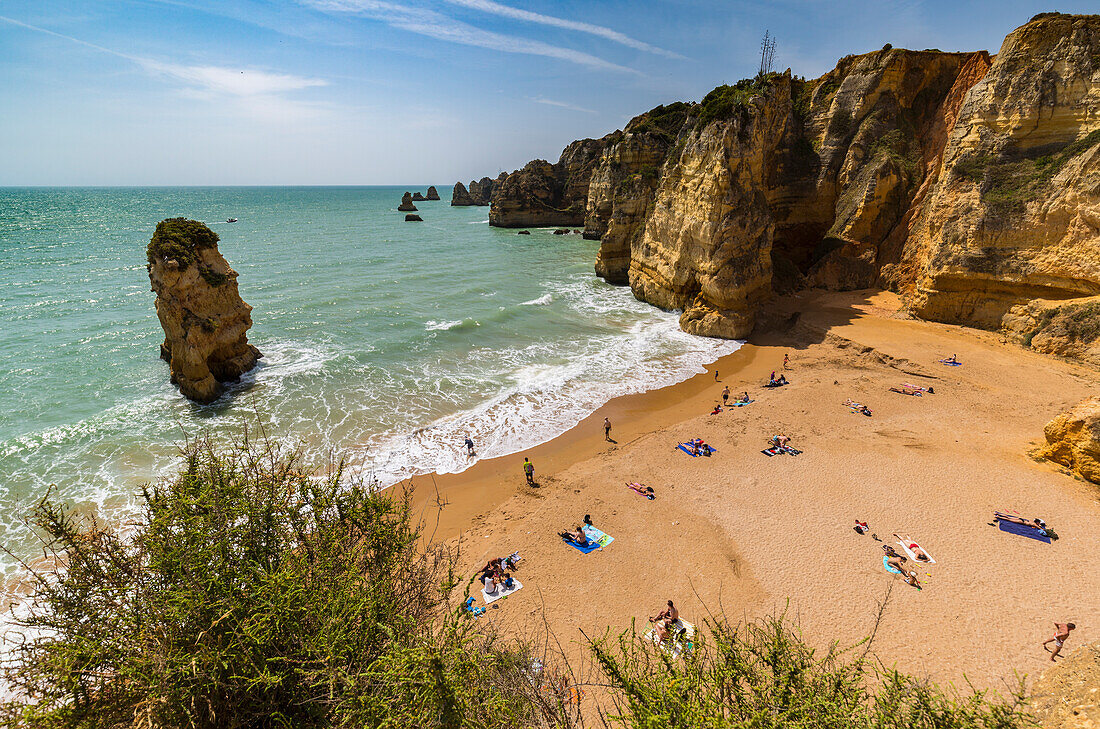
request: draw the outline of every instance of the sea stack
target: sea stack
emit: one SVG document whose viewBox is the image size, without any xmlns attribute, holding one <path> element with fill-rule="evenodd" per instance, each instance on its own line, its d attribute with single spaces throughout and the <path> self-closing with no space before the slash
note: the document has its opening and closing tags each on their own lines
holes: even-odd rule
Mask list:
<svg viewBox="0 0 1100 729">
<path fill-rule="evenodd" d="M 408 213 L 405 217 L 405 222 L 423 222 L 423 219 L 418 214 L 412 213 Z"/>
<path fill-rule="evenodd" d="M 418 191 L 413 194 L 411 198 L 413 202 L 423 202 L 428 199 L 421 193 Z"/>
<path fill-rule="evenodd" d="M 148 269 L 152 290 L 157 295 L 155 307 L 165 335 L 160 354 L 169 363 L 172 382 L 178 385 L 183 395 L 202 404 L 212 402 L 222 394 L 225 382 L 236 381 L 244 373 L 252 369 L 263 354 L 248 342 L 246 334 L 252 324 L 251 309 L 239 296 L 236 274 L 217 249 L 218 235 L 201 222 L 174 217 L 159 222 L 147 248 Z"/>
<path fill-rule="evenodd" d="M 412 194 L 406 191 L 403 196 L 401 202 L 398 208 L 398 211 L 405 212 L 416 212 L 417 209 L 412 200 Z"/>
<path fill-rule="evenodd" d="M 462 182 L 456 182 L 453 189 L 450 206 L 472 206 L 475 204 L 466 187 Z"/>
<path fill-rule="evenodd" d="M 439 201 L 440 197 L 437 190 L 435 186 L 430 186 L 427 190 L 425 199 L 428 201 Z"/>
</svg>

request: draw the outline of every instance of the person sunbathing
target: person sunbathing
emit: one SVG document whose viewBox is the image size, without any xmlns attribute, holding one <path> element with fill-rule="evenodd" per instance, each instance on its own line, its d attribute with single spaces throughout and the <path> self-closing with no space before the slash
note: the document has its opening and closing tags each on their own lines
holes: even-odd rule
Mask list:
<svg viewBox="0 0 1100 729">
<path fill-rule="evenodd" d="M 722 408 L 718 405 L 716 405 L 713 409 L 710 414 L 713 415 L 718 414 L 722 412 Z"/>
<path fill-rule="evenodd" d="M 1032 520 L 1027 520 L 1020 517 L 1007 514 L 995 511 L 995 520 L 1006 521 L 1019 524 L 1033 528 L 1037 530 L 1043 535 L 1047 536 L 1047 524 L 1040 518 L 1036 518 Z"/>
<path fill-rule="evenodd" d="M 668 637 L 668 626 L 669 622 L 667 618 L 655 621 L 654 629 L 657 639 L 657 644 L 660 645 L 666 641 Z"/>
<path fill-rule="evenodd" d="M 655 499 L 655 494 L 653 488 L 648 486 L 642 486 L 641 484 L 633 483 L 627 483 L 627 487 L 651 500 Z"/>
<path fill-rule="evenodd" d="M 777 434 L 772 437 L 771 441 L 774 446 L 781 449 L 786 448 L 790 440 L 790 438 L 784 434 Z"/>
<path fill-rule="evenodd" d="M 694 456 L 700 456 L 700 449 L 699 444 L 697 440 L 691 440 L 691 454 Z"/>
<path fill-rule="evenodd" d="M 568 531 L 559 533 L 562 537 L 562 538 L 575 544 L 581 547 L 587 547 L 590 543 L 582 527 L 578 525 L 575 530 Z"/>
<path fill-rule="evenodd" d="M 655 616 L 649 618 L 649 622 L 656 622 L 667 619 L 671 622 L 676 621 L 679 617 L 678 609 L 675 606 L 672 600 L 667 600 L 667 607 L 663 609 Z"/>
<path fill-rule="evenodd" d="M 893 535 L 907 546 L 917 560 L 923 562 L 930 562 L 931 558 L 927 554 L 916 542 L 907 537 L 903 538 L 899 534 L 895 533 Z"/>
<path fill-rule="evenodd" d="M 896 393 L 913 396 L 922 396 L 919 390 L 914 389 L 906 387 L 898 388 L 894 387 L 890 387 L 889 390 Z"/>
<path fill-rule="evenodd" d="M 748 394 L 746 390 L 743 395 L 739 398 L 738 398 L 737 402 L 744 403 L 748 403 L 750 402 Z"/>
<path fill-rule="evenodd" d="M 898 572 L 905 582 L 911 586 L 921 588 L 915 572 L 909 571 L 904 567 L 905 557 L 899 557 L 886 560 L 887 564 Z"/>
</svg>

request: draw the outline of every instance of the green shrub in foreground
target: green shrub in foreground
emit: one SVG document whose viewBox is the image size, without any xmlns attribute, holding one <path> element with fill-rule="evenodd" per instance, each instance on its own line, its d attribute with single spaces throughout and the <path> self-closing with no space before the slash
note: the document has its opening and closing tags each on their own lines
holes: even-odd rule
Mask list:
<svg viewBox="0 0 1100 729">
<path fill-rule="evenodd" d="M 589 642 L 597 675 L 579 682 L 560 653 L 538 655 L 546 670 L 533 670 L 533 651 L 513 640 L 504 645 L 485 620 L 474 621 L 448 603 L 456 586 L 453 555 L 439 548 L 424 549 L 405 493 L 378 492 L 346 478 L 339 466 L 326 476 L 305 474 L 295 453 L 245 440 L 222 454 L 203 441 L 188 444 L 179 476 L 144 493 L 144 505 L 124 539 L 44 498 L 32 517 L 50 556 L 33 574 L 30 612 L 15 619 L 28 635 L 3 664 L 3 678 L 24 699 L 0 704 L 0 726 L 57 729 L 460 727 L 572 727 L 601 724 L 643 728 L 828 727 L 863 729 L 1014 729 L 1031 725 L 1017 696 L 1008 702 L 975 693 L 963 699 L 951 699 L 933 685 L 872 666 L 863 652 L 813 650 L 779 618 L 734 627 L 719 617 L 707 622 L 689 656 L 679 660 L 631 633 Z"/>
</svg>

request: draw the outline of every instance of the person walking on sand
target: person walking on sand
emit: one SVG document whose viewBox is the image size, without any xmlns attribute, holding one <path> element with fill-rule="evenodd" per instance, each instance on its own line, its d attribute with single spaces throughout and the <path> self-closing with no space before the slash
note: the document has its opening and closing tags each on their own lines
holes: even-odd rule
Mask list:
<svg viewBox="0 0 1100 729">
<path fill-rule="evenodd" d="M 722 397 L 723 405 L 726 405 L 730 394 L 729 386 L 726 386 L 722 392 Z"/>
<path fill-rule="evenodd" d="M 785 352 L 783 362 L 783 368 L 784 370 L 789 369 L 789 354 Z"/>
<path fill-rule="evenodd" d="M 717 382 L 719 379 L 719 373 L 717 369 L 715 369 L 714 376 L 715 381 Z"/>
<path fill-rule="evenodd" d="M 611 427 L 612 427 L 611 422 L 608 417 L 605 416 L 603 425 L 605 432 L 605 441 L 611 441 L 610 435 Z"/>
<path fill-rule="evenodd" d="M 473 456 L 475 452 L 474 444 L 469 435 L 466 435 L 464 444 L 467 450 L 467 456 Z"/>
<path fill-rule="evenodd" d="M 1068 637 L 1070 632 L 1076 628 L 1075 623 L 1054 623 L 1056 631 L 1054 637 L 1042 643 L 1043 648 L 1051 653 L 1050 660 L 1053 662 L 1062 649 L 1064 642 Z M 1055 645 L 1053 651 L 1046 647 L 1052 641 Z"/>
<path fill-rule="evenodd" d="M 523 465 L 523 470 L 525 474 L 527 485 L 534 485 L 533 475 L 534 467 L 527 457 L 525 457 Z"/>
</svg>

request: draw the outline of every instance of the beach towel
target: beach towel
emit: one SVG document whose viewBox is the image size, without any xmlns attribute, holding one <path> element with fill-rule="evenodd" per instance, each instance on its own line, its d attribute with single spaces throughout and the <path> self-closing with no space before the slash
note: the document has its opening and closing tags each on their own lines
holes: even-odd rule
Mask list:
<svg viewBox="0 0 1100 729">
<path fill-rule="evenodd" d="M 588 554 L 609 544 L 615 539 L 595 527 L 584 525 L 582 528 L 588 541 L 586 545 L 582 547 L 574 542 L 563 538 L 566 543 L 585 554 Z"/>
<path fill-rule="evenodd" d="M 693 458 L 705 455 L 701 452 L 697 455 L 693 453 L 688 443 L 681 443 L 676 447 L 681 450 Z M 712 454 L 718 451 L 715 448 L 711 447 L 710 450 Z"/>
<path fill-rule="evenodd" d="M 917 542 L 916 544 L 922 549 L 929 559 L 926 561 L 918 559 L 916 555 L 905 542 L 898 540 L 897 542 L 903 549 L 910 559 L 911 559 L 918 564 L 933 564 L 937 561 L 925 550 Z"/>
<path fill-rule="evenodd" d="M 910 383 L 902 383 L 901 387 L 920 391 L 925 392 L 932 392 L 929 388 L 921 386 L 914 385 Z"/>
<path fill-rule="evenodd" d="M 780 387 L 791 383 L 787 382 L 773 383 L 770 382 L 762 386 L 766 388 L 771 388 Z"/>
<path fill-rule="evenodd" d="M 655 628 L 651 628 L 645 635 L 645 639 L 667 650 L 674 659 L 685 653 L 692 653 L 694 645 L 695 626 L 689 622 L 679 618 L 668 627 L 669 639 L 663 646 L 659 641 Z"/>
<path fill-rule="evenodd" d="M 888 572 L 899 575 L 903 575 L 900 571 L 888 564 L 889 557 L 885 554 L 882 561 L 884 569 Z"/>
<path fill-rule="evenodd" d="M 789 446 L 784 446 L 780 450 L 786 453 L 791 455 L 796 456 L 802 453 L 802 451 Z"/>
<path fill-rule="evenodd" d="M 753 400 L 749 400 L 741 402 L 742 401 L 728 403 L 728 407 L 740 407 L 754 402 Z"/>
<path fill-rule="evenodd" d="M 777 455 L 782 452 L 778 447 L 772 447 L 763 450 L 760 452 L 770 457 Z"/>
<path fill-rule="evenodd" d="M 495 601 L 506 597 L 522 588 L 523 584 L 513 578 L 513 587 L 510 589 L 506 589 L 503 584 L 497 584 L 495 593 L 488 593 L 484 587 L 481 593 L 487 605 Z"/>
<path fill-rule="evenodd" d="M 1006 532 L 1026 537 L 1049 544 L 1051 543 L 1051 537 L 1042 535 L 1037 529 L 1018 523 L 1001 520 L 997 520 L 1000 530 Z"/>
<path fill-rule="evenodd" d="M 939 363 L 949 366 L 961 366 L 961 362 L 952 362 L 945 359 L 940 359 Z"/>
</svg>

